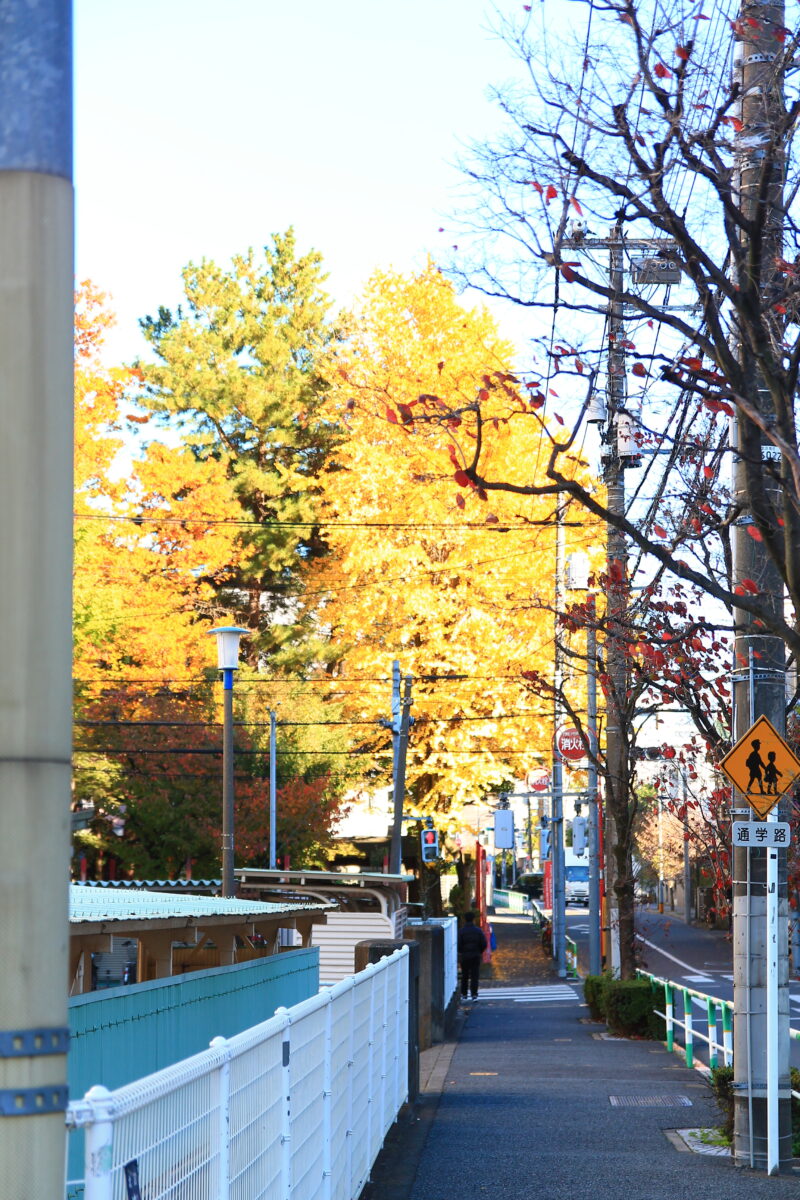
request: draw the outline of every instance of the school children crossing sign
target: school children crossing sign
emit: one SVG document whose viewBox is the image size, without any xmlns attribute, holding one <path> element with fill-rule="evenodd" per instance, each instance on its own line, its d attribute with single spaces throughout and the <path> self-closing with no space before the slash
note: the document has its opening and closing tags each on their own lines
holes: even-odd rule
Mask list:
<svg viewBox="0 0 800 1200">
<path fill-rule="evenodd" d="M 764 818 L 800 777 L 800 761 L 765 716 L 761 716 L 732 748 L 721 762 L 720 767 L 732 783 L 744 796 L 759 818 Z"/>
</svg>

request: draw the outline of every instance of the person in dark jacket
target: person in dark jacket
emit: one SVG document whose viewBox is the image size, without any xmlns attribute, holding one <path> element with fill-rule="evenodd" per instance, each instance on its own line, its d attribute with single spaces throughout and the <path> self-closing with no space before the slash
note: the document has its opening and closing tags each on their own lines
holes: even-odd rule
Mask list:
<svg viewBox="0 0 800 1200">
<path fill-rule="evenodd" d="M 465 923 L 458 933 L 457 946 L 461 967 L 461 996 L 465 1001 L 469 991 L 472 1001 L 478 999 L 478 983 L 482 956 L 487 947 L 487 939 L 481 928 L 475 925 L 475 913 L 467 912 L 464 917 Z"/>
</svg>

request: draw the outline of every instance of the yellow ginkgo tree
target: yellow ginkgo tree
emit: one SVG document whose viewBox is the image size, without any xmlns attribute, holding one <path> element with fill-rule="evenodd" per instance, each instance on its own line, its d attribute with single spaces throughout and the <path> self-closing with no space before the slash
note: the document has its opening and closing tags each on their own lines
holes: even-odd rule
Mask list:
<svg viewBox="0 0 800 1200">
<path fill-rule="evenodd" d="M 408 786 L 418 811 L 453 811 L 509 784 L 549 756 L 553 730 L 550 701 L 531 694 L 521 674 L 534 668 L 551 677 L 554 652 L 554 497 L 485 496 L 461 474 L 460 419 L 452 417 L 449 468 L 443 471 L 441 411 L 467 404 L 481 391 L 493 403 L 488 451 L 499 469 L 524 462 L 532 473 L 544 457 L 542 424 L 520 419 L 509 367 L 512 352 L 486 311 L 464 308 L 449 282 L 431 265 L 411 277 L 385 272 L 374 275 L 352 320 L 351 335 L 330 360 L 329 412 L 344 434 L 336 452 L 337 469 L 326 474 L 323 511 L 330 554 L 318 563 L 309 584 L 319 592 L 320 618 L 340 652 L 343 672 L 372 681 L 349 702 L 353 719 L 382 715 L 388 707 L 388 689 L 373 682 L 390 675 L 392 659 L 414 677 L 414 722 L 408 754 Z M 583 530 L 571 530 L 575 546 L 587 536 Z M 387 733 L 375 732 L 375 745 L 388 743 Z"/>
</svg>

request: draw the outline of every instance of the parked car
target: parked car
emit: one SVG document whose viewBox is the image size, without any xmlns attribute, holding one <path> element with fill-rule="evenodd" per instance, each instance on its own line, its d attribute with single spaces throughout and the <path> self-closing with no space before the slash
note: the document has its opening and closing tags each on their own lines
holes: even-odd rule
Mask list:
<svg viewBox="0 0 800 1200">
<path fill-rule="evenodd" d="M 530 872 L 519 875 L 515 883 L 511 886 L 511 890 L 522 893 L 531 899 L 541 899 L 543 894 L 543 872 Z"/>
</svg>

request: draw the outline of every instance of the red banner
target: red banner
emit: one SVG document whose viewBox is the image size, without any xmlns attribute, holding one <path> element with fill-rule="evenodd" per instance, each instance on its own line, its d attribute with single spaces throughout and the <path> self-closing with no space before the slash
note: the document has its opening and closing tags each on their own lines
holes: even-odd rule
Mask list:
<svg viewBox="0 0 800 1200">
<path fill-rule="evenodd" d="M 546 859 L 544 863 L 543 896 L 543 907 L 547 910 L 552 910 L 553 906 L 552 860 Z"/>
</svg>

